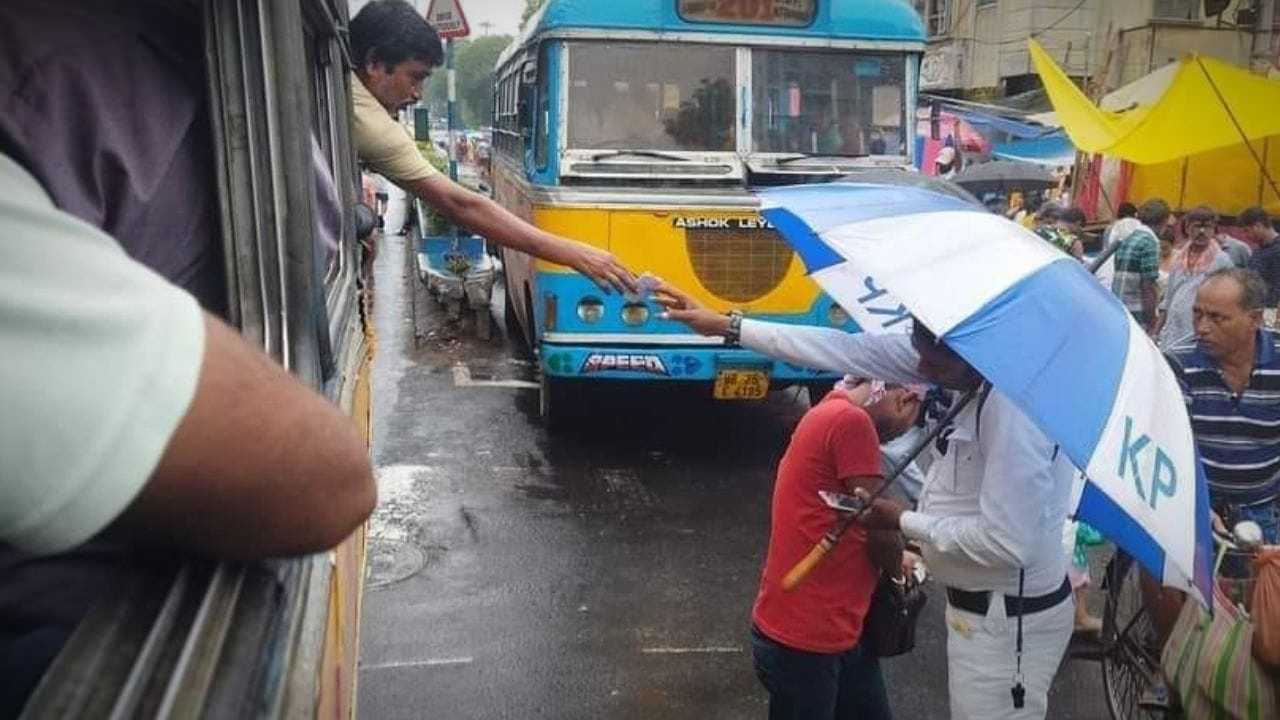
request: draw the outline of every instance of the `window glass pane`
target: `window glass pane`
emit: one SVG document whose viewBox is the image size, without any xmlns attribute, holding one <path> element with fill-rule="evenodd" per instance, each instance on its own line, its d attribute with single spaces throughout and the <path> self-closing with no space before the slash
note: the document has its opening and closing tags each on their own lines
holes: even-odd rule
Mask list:
<svg viewBox="0 0 1280 720">
<path fill-rule="evenodd" d="M 572 149 L 632 149 L 708 151 L 731 151 L 735 144 L 734 125 L 735 49 L 716 46 L 683 46 L 596 42 L 572 44 L 569 57 L 571 78 L 568 96 L 568 143 Z"/>
<path fill-rule="evenodd" d="M 1153 17 L 1167 19 L 1198 19 L 1198 10 L 1199 0 L 1155 0 L 1153 10 Z"/>
<path fill-rule="evenodd" d="M 926 17 L 927 25 L 927 31 L 930 36 L 946 34 L 950 29 L 950 0 L 930 0 L 928 13 Z"/>
<path fill-rule="evenodd" d="M 866 53 L 755 49 L 752 53 L 753 63 L 752 114 L 754 151 L 836 155 L 905 154 L 904 109 L 905 56 L 901 55 Z"/>
<path fill-rule="evenodd" d="M 535 119 L 537 130 L 535 146 L 535 164 L 540 169 L 546 169 L 548 161 L 550 106 L 548 81 L 550 73 L 549 54 L 549 46 L 544 45 L 540 50 L 538 63 L 537 104 Z"/>
</svg>

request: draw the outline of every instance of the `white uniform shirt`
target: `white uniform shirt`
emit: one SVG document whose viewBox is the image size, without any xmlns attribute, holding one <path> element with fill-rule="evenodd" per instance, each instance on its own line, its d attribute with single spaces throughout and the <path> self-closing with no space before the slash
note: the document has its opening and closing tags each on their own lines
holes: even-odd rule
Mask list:
<svg viewBox="0 0 1280 720">
<path fill-rule="evenodd" d="M 921 543 L 929 570 L 942 584 L 968 590 L 992 590 L 1016 596 L 1020 568 L 1025 569 L 1025 594 L 1032 597 L 1049 593 L 1061 586 L 1067 570 L 1061 540 L 1075 469 L 1049 438 L 999 390 L 992 390 L 981 408 L 980 424 L 977 398 L 955 419 L 952 429 L 932 449 L 934 459 L 925 480 L 917 511 L 904 512 L 900 522 L 905 536 Z M 902 383 L 928 382 L 915 369 L 919 358 L 907 335 L 855 335 L 833 329 L 744 320 L 741 329 L 742 346 L 801 366 Z"/>
<path fill-rule="evenodd" d="M 67 550 L 100 532 L 127 507 L 147 481 L 193 397 L 200 371 L 204 344 L 203 314 L 194 298 L 128 257 L 115 240 L 93 227 L 55 208 L 37 181 L 7 156 L 0 155 L 0 360 L 0 541 L 34 553 Z"/>
</svg>

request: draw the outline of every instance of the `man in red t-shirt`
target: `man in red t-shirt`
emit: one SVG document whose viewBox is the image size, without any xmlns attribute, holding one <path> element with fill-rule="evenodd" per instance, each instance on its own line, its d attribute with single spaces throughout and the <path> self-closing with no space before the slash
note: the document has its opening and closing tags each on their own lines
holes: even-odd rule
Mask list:
<svg viewBox="0 0 1280 720">
<path fill-rule="evenodd" d="M 922 395 L 914 389 L 894 385 L 871 395 L 866 386 L 851 391 L 835 390 L 809 411 L 799 422 L 779 467 L 772 502 L 771 534 L 761 585 L 753 611 L 753 657 L 757 674 L 770 695 L 770 719 L 802 718 L 806 720 L 891 718 L 888 701 L 877 658 L 859 646 L 863 623 L 881 569 L 901 574 L 901 545 L 896 533 L 869 532 L 854 524 L 803 583 L 788 593 L 781 590 L 782 577 L 813 548 L 838 517 L 818 496 L 819 489 L 848 493 L 858 486 L 873 492 L 882 481 L 880 445 L 907 430 L 919 414 Z"/>
</svg>

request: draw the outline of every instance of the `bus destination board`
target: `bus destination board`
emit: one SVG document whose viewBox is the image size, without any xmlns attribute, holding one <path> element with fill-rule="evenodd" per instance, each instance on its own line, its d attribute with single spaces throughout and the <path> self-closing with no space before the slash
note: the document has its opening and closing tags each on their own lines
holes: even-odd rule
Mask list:
<svg viewBox="0 0 1280 720">
<path fill-rule="evenodd" d="M 679 16 L 687 22 L 703 22 L 749 24 L 801 27 L 811 24 L 815 17 L 817 0 L 677 0 Z"/>
</svg>

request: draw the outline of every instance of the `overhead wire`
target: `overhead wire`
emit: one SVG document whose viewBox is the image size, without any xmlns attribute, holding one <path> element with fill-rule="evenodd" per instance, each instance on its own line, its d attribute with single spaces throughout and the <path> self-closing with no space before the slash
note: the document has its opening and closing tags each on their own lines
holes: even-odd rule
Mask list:
<svg viewBox="0 0 1280 720">
<path fill-rule="evenodd" d="M 971 42 L 975 44 L 991 46 L 1000 46 L 1027 42 L 1025 41 L 1030 38 L 1035 38 L 1059 26 L 1085 5 L 1089 0 L 1080 0 L 1077 4 L 1056 20 L 1043 28 L 1038 30 L 1034 30 L 1025 38 L 1018 38 L 1009 40 L 997 41 L 980 40 L 975 36 L 953 38 L 957 40 Z M 959 17 L 964 13 L 958 13 L 955 18 Z M 969 5 L 965 5 L 966 13 Z M 972 5 L 972 0 L 968 3 Z"/>
</svg>

